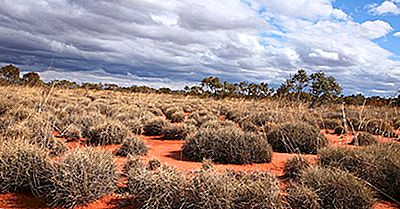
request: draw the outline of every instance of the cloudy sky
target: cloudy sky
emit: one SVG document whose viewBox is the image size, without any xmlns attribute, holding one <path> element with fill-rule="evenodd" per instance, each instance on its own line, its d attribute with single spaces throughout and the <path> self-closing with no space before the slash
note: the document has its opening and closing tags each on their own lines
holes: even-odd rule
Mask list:
<svg viewBox="0 0 400 209">
<path fill-rule="evenodd" d="M 310 72 L 323 71 L 336 77 L 345 90 L 345 94 L 362 92 L 367 95 L 391 96 L 400 86 L 400 0 L 285 0 L 161 0 L 0 0 L 0 64 L 11 63 L 18 65 L 25 71 L 32 70 L 38 71 L 45 80 L 58 79 L 110 83 L 117 83 L 121 85 L 147 85 L 155 87 L 165 86 L 176 89 L 188 84 L 194 84 L 206 76 L 213 75 L 232 82 L 245 80 L 251 82 L 267 82 L 276 87 L 285 79 L 299 69 L 303 68 Z"/>
</svg>

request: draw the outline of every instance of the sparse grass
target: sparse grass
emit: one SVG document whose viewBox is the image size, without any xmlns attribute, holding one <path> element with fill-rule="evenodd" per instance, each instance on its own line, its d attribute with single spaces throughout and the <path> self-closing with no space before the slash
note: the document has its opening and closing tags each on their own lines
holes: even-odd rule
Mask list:
<svg viewBox="0 0 400 209">
<path fill-rule="evenodd" d="M 201 161 L 204 159 L 211 159 L 215 162 L 222 163 L 245 164 L 254 163 L 261 163 L 270 162 L 272 157 L 272 151 L 271 147 L 263 137 L 264 136 L 258 134 L 245 132 L 233 127 L 225 127 L 227 128 L 215 129 L 201 129 L 196 133 L 188 137 L 183 147 L 183 155 L 195 161 Z"/>
</svg>

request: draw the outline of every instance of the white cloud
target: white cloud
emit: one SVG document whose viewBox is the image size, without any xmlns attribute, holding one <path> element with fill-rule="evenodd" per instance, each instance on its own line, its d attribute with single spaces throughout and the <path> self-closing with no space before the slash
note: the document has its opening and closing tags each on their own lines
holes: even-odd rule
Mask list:
<svg viewBox="0 0 400 209">
<path fill-rule="evenodd" d="M 375 15 L 383 15 L 387 14 L 400 15 L 400 7 L 399 5 L 400 1 L 396 0 L 387 0 L 389 1 L 385 1 L 381 4 L 380 5 L 376 4 L 370 5 L 370 12 Z"/>
<path fill-rule="evenodd" d="M 343 11 L 332 6 L 333 0 L 289 0 L 284 3 L 279 0 L 211 0 L 194 1 L 122 0 L 113 1 L 103 0 L 15 0 L 11 1 L 0 0 L 0 62 L 20 64 L 27 70 L 47 68 L 54 58 L 53 67 L 59 69 L 50 71 L 41 70 L 41 74 L 45 79 L 66 78 L 76 81 L 88 81 L 115 82 L 123 85 L 142 84 L 171 87 L 175 88 L 198 81 L 203 77 L 211 75 L 220 76 L 223 80 L 236 81 L 245 80 L 258 82 L 267 81 L 276 86 L 284 79 L 300 67 L 310 70 L 323 70 L 336 77 L 348 93 L 359 91 L 366 93 L 374 93 L 378 90 L 390 93 L 396 90 L 396 83 L 400 77 L 400 63 L 391 59 L 393 54 L 376 44 L 373 40 L 384 36 L 393 30 L 389 24 L 380 20 L 357 23 Z"/>
<path fill-rule="evenodd" d="M 393 36 L 398 37 L 400 37 L 400 32 L 397 32 L 393 34 Z"/>
<path fill-rule="evenodd" d="M 390 24 L 381 20 L 378 20 L 374 21 L 367 21 L 362 23 L 361 25 L 361 29 L 365 34 L 367 36 L 372 39 L 376 39 L 386 35 L 387 34 L 393 30 L 393 29 L 390 25 Z"/>
</svg>

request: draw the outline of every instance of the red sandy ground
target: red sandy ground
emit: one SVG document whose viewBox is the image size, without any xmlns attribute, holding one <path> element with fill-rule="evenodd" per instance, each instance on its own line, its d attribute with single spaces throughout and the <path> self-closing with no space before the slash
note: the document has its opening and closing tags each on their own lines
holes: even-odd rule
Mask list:
<svg viewBox="0 0 400 209">
<path fill-rule="evenodd" d="M 151 159 L 158 159 L 161 163 L 171 165 L 184 172 L 193 171 L 200 169 L 202 164 L 198 162 L 192 162 L 182 157 L 181 148 L 184 142 L 182 141 L 161 140 L 156 137 L 151 137 L 141 136 L 146 142 L 150 148 L 148 155 L 142 158 L 145 162 Z M 289 158 L 295 156 L 295 154 L 277 153 L 273 153 L 272 162 L 264 164 L 240 165 L 222 165 L 214 164 L 214 170 L 221 171 L 228 169 L 239 171 L 256 172 L 260 172 L 264 171 L 269 172 L 277 176 L 282 176 L 284 164 Z M 26 194 L 16 194 L 0 194 L 0 208 L 47 208 L 44 204 L 35 199 L 32 195 Z M 115 208 L 119 198 L 115 195 L 111 195 L 102 198 L 86 206 L 78 207 L 81 209 L 98 209 Z M 351 141 L 352 136 L 349 134 L 341 136 L 333 135 L 331 130 L 324 130 L 323 132 L 327 137 L 333 146 L 347 146 L 346 143 Z M 374 206 L 374 209 L 395 209 L 400 207 L 392 203 L 380 201 Z M 114 159 L 117 165 L 118 171 L 122 172 L 123 166 L 127 159 L 119 157 L 115 157 Z M 72 149 L 82 147 L 82 144 L 78 142 L 73 142 L 68 144 Z M 115 145 L 100 147 L 98 148 L 113 151 L 119 147 Z M 303 155 L 314 163 L 316 160 L 316 155 Z M 380 136 L 379 141 L 387 141 L 392 140 Z"/>
</svg>

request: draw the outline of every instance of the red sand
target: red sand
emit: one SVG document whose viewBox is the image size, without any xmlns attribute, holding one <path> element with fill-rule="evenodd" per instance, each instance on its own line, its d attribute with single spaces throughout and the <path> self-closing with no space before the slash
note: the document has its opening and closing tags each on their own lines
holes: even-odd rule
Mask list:
<svg viewBox="0 0 400 209">
<path fill-rule="evenodd" d="M 145 162 L 151 159 L 157 159 L 162 163 L 173 166 L 182 171 L 194 171 L 201 168 L 202 163 L 198 162 L 193 162 L 183 158 L 181 152 L 181 148 L 184 142 L 183 141 L 159 140 L 158 137 L 151 137 L 141 136 L 146 142 L 150 148 L 148 155 L 142 158 Z M 284 162 L 291 157 L 297 154 L 273 153 L 272 162 L 264 164 L 240 165 L 226 165 L 214 164 L 214 169 L 218 171 L 223 171 L 227 169 L 239 171 L 256 172 L 269 172 L 277 176 L 281 176 L 283 173 Z M 46 208 L 44 204 L 35 199 L 32 195 L 26 194 L 13 194 L 0 194 L 0 208 Z M 81 209 L 98 209 L 115 208 L 119 198 L 115 195 L 109 195 L 111 196 L 106 196 L 86 206 L 78 207 Z M 324 130 L 323 132 L 327 137 L 333 146 L 343 146 L 351 141 L 352 136 L 348 134 L 339 137 L 339 136 L 331 134 L 331 130 Z M 374 209 L 395 209 L 400 207 L 392 203 L 381 201 L 374 206 Z M 117 165 L 118 170 L 120 173 L 127 158 L 115 157 L 114 159 Z M 69 147 L 73 149 L 83 147 L 82 142 L 69 142 Z M 108 146 L 98 147 L 98 149 L 113 151 L 119 147 L 115 145 Z M 303 155 L 314 163 L 317 157 L 316 155 Z M 379 137 L 380 141 L 389 141 L 390 139 Z"/>
</svg>

